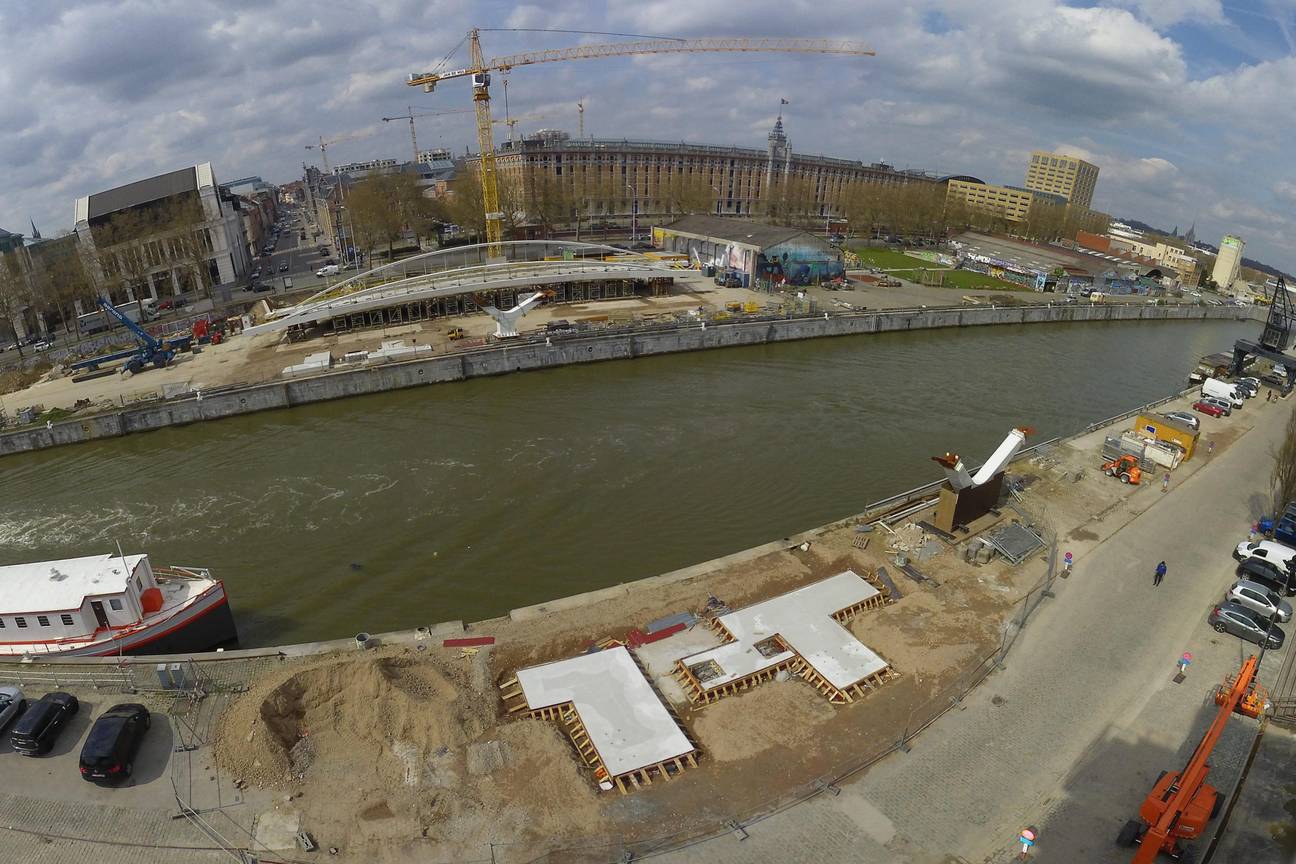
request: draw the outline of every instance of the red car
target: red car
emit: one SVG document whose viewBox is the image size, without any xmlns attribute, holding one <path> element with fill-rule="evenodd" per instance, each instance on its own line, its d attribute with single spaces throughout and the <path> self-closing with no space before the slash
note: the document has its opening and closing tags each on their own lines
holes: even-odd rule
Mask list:
<svg viewBox="0 0 1296 864">
<path fill-rule="evenodd" d="M 1220 417 L 1223 413 L 1222 409 L 1217 406 L 1202 401 L 1198 401 L 1192 405 L 1193 410 L 1216 418 Z"/>
</svg>

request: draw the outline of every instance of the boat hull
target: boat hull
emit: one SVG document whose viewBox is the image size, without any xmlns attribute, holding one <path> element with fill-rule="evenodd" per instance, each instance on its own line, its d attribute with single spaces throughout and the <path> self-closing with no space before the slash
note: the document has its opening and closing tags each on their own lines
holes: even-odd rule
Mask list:
<svg viewBox="0 0 1296 864">
<path fill-rule="evenodd" d="M 221 582 L 217 582 L 199 596 L 172 614 L 147 626 L 108 635 L 94 641 L 77 645 L 58 644 L 34 645 L 13 654 L 29 654 L 34 657 L 148 655 L 196 653 L 237 642 L 237 629 Z"/>
</svg>

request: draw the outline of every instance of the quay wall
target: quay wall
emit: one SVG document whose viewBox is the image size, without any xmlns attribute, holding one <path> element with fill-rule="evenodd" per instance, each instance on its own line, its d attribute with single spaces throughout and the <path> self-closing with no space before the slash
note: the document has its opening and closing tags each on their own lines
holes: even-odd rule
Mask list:
<svg viewBox="0 0 1296 864">
<path fill-rule="evenodd" d="M 517 343 L 420 359 L 328 372 L 316 376 L 186 394 L 182 397 L 129 405 L 107 412 L 0 434 L 0 455 L 19 453 L 298 405 L 459 380 L 578 364 L 692 351 L 838 336 L 1004 324 L 1177 320 L 1245 320 L 1257 316 L 1254 308 L 1175 305 L 1045 305 L 1025 306 L 970 306 L 910 309 L 750 321 L 734 321 Z"/>
</svg>

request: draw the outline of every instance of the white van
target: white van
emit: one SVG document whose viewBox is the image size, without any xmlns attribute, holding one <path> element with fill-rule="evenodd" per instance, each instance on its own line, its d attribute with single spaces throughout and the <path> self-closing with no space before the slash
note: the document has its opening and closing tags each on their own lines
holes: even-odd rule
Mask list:
<svg viewBox="0 0 1296 864">
<path fill-rule="evenodd" d="M 1267 561 L 1280 569 L 1289 569 L 1296 558 L 1296 550 L 1275 541 L 1263 540 L 1259 541 L 1239 543 L 1233 556 L 1239 560 L 1246 560 L 1250 558 L 1256 558 Z"/>
<path fill-rule="evenodd" d="M 323 267 L 316 271 L 316 276 L 321 278 L 333 275 L 337 275 L 340 271 L 339 265 L 331 264 Z"/>
<path fill-rule="evenodd" d="M 1244 404 L 1245 398 L 1240 389 L 1234 385 L 1215 378 L 1207 378 L 1202 382 L 1201 395 L 1205 397 L 1214 397 L 1228 402 L 1235 408 L 1240 408 Z"/>
</svg>

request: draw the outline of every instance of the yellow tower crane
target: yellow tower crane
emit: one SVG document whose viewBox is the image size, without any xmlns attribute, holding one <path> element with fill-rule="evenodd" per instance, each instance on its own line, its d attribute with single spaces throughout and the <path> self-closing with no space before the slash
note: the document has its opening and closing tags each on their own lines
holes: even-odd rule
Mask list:
<svg viewBox="0 0 1296 864">
<path fill-rule="evenodd" d="M 836 54 L 858 56 L 874 56 L 875 52 L 860 43 L 828 39 L 752 38 L 647 39 L 615 43 L 584 45 L 570 48 L 541 50 L 484 60 L 477 27 L 468 32 L 470 51 L 470 65 L 464 68 L 442 72 L 416 72 L 408 75 L 408 86 L 422 86 L 426 92 L 432 92 L 437 83 L 446 79 L 470 77 L 476 114 L 480 155 L 480 175 L 485 215 L 486 237 L 489 257 L 498 257 L 499 244 L 503 238 L 495 159 L 489 89 L 491 72 L 507 72 L 515 67 L 550 62 L 654 54 L 721 52 L 758 52 Z"/>
<path fill-rule="evenodd" d="M 383 122 L 391 122 L 397 120 L 408 120 L 413 152 L 413 162 L 417 164 L 419 157 L 414 119 L 419 118 L 424 118 L 441 116 L 474 113 L 472 108 L 452 109 L 442 111 L 413 114 L 412 107 L 407 107 L 407 114 L 381 118 Z"/>
</svg>

